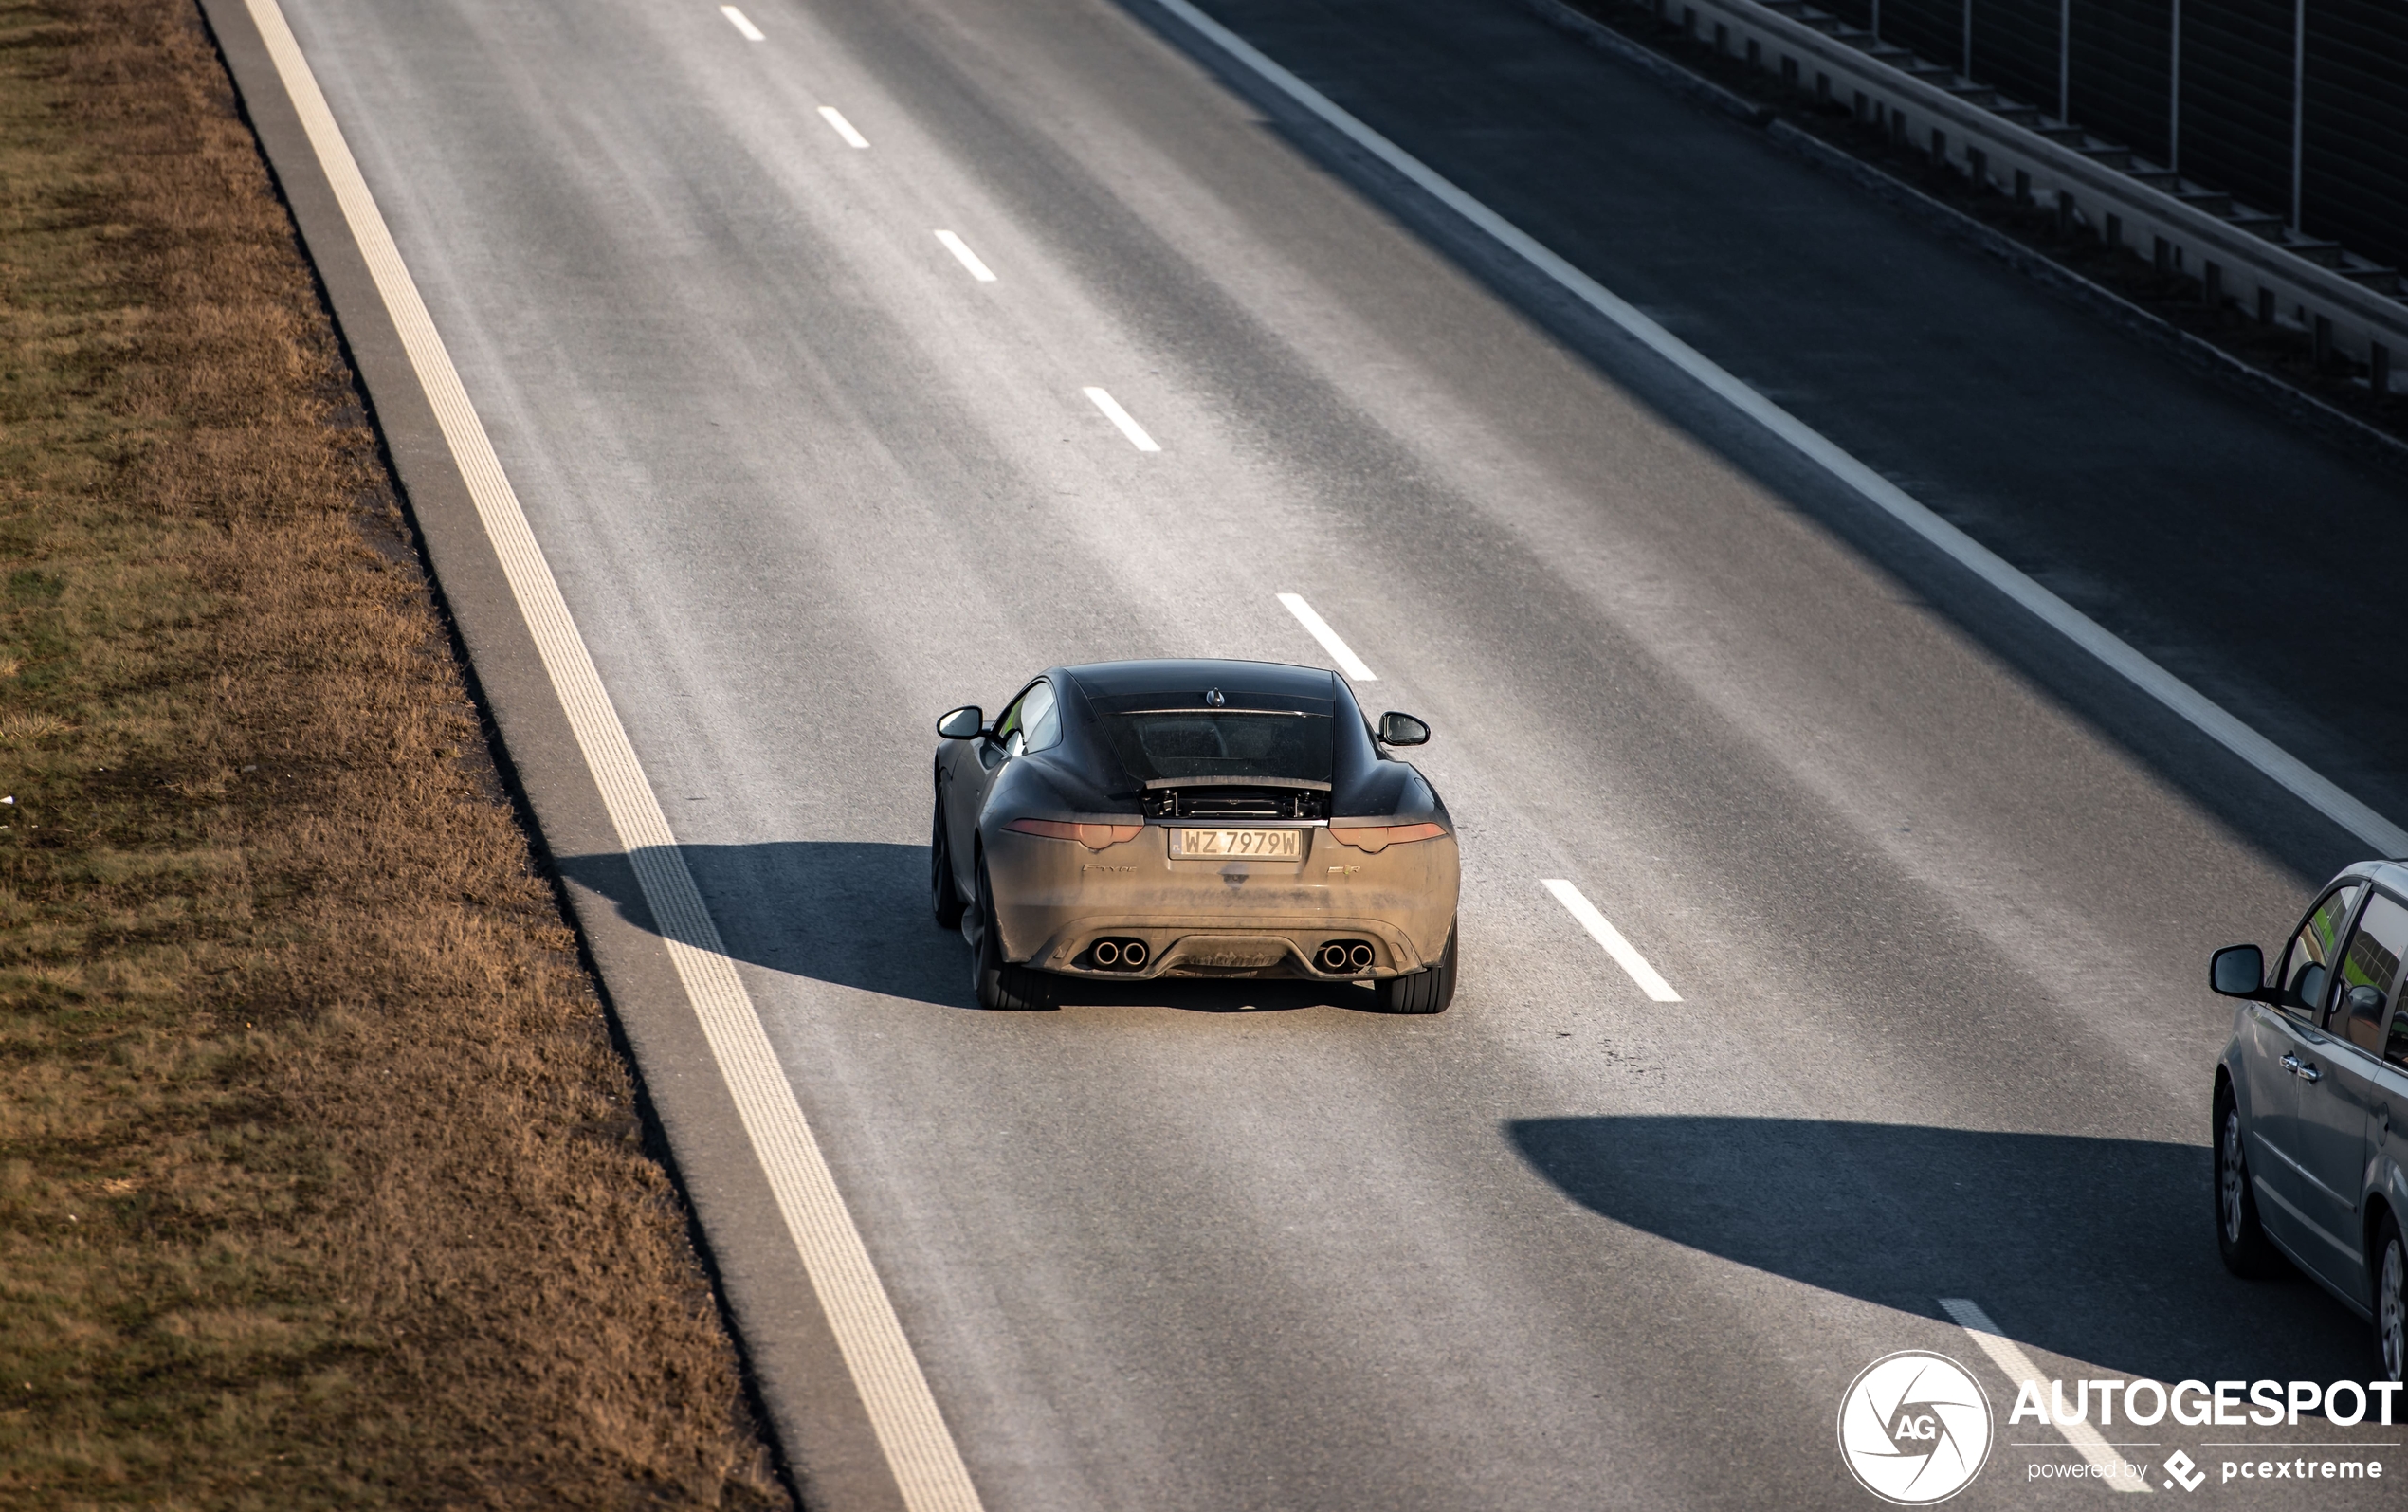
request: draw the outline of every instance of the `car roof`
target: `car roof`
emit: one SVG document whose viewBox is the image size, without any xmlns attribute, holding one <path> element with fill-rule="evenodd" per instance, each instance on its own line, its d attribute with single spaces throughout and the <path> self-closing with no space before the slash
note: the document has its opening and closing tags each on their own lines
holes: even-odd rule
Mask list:
<svg viewBox="0 0 2408 1512">
<path fill-rule="evenodd" d="M 2408 897 L 2408 863 L 2380 859 L 2362 862 L 2346 869 L 2343 876 L 2358 875 L 2366 877 L 2403 897 Z"/>
<path fill-rule="evenodd" d="M 1283 664 L 1230 660 L 1186 659 L 1152 659 L 1092 664 L 1063 668 L 1090 695 L 1108 697 L 1141 694 L 1200 693 L 1208 688 L 1250 695 L 1327 700 L 1334 696 L 1335 674 L 1326 670 Z"/>
</svg>

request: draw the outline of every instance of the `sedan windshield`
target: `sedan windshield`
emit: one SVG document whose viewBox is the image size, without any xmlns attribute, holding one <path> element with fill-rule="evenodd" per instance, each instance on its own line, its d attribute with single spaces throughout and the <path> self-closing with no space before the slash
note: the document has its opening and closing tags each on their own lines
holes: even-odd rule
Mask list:
<svg viewBox="0 0 2408 1512">
<path fill-rule="evenodd" d="M 1333 767 L 1333 728 L 1330 717 L 1297 712 L 1219 711 L 1137 711 L 1101 716 L 1102 732 L 1131 774 L 1140 782 L 1203 778 L 1298 780 L 1325 785 L 1331 778 Z"/>
</svg>

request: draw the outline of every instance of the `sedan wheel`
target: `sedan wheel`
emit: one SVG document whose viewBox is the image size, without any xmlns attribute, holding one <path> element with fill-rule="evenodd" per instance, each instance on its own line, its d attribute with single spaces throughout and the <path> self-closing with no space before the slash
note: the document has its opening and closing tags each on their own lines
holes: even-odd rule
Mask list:
<svg viewBox="0 0 2408 1512">
<path fill-rule="evenodd" d="M 2249 1279 L 2272 1275 L 2282 1268 L 2281 1257 L 2264 1234 L 2247 1171 L 2243 1124 L 2230 1092 L 2219 1092 L 2216 1102 L 2215 1188 L 2218 1249 L 2224 1264 L 2230 1272 Z"/>
<path fill-rule="evenodd" d="M 2383 1378 L 2398 1382 L 2408 1370 L 2408 1252 L 2404 1252 L 2401 1232 L 2396 1219 L 2386 1215 L 2380 1227 L 2377 1243 L 2378 1263 L 2375 1306 L 2377 1339 Z"/>
</svg>

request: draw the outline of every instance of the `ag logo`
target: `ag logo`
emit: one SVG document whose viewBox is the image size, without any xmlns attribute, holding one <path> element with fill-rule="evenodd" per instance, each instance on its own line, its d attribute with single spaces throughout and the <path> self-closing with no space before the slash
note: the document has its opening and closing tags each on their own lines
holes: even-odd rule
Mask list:
<svg viewBox="0 0 2408 1512">
<path fill-rule="evenodd" d="M 1901 1505 L 1924 1505 L 1946 1500 L 1971 1482 L 1983 1467 L 1992 1443 L 1993 1420 L 1985 1393 L 1963 1368 L 1945 1357 L 1919 1350 L 1885 1356 L 1862 1371 L 1844 1394 L 1838 1419 L 1838 1437 L 1844 1459 L 1856 1479 L 1878 1498 Z"/>
</svg>

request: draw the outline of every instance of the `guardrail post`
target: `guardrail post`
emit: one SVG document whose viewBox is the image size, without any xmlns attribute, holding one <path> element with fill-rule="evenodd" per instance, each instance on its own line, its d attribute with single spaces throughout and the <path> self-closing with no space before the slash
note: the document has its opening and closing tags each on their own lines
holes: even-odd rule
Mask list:
<svg viewBox="0 0 2408 1512">
<path fill-rule="evenodd" d="M 2060 0 L 2058 21 L 2058 99 L 2057 118 L 2062 122 L 2070 122 L 2071 118 L 2070 93 L 2071 66 L 2071 0 Z"/>
<path fill-rule="evenodd" d="M 1754 42 L 1753 62 L 1769 70 L 1779 59 L 1784 79 L 1813 73 L 1817 99 L 1901 150 L 1907 147 L 2034 209 L 2047 194 L 2060 234 L 2083 228 L 2106 245 L 2153 257 L 2165 291 L 2197 280 L 2197 297 L 2246 315 L 2252 291 L 2260 322 L 2315 333 L 2314 309 L 2324 309 L 2323 359 L 2357 375 L 2376 342 L 2395 353 L 2408 349 L 2408 319 L 2392 282 L 2323 241 L 2303 241 L 2298 227 L 2263 212 L 2237 214 L 2230 197 L 2177 177 L 2184 160 L 2169 141 L 2163 169 L 2113 143 L 2097 143 L 2067 118 L 2071 0 L 2017 0 L 2039 9 L 2036 43 L 2057 55 L 2059 97 L 2053 115 L 2041 100 L 2000 100 L 1993 88 L 1936 68 L 1872 36 L 1795 0 L 1630 0 L 1733 57 L 1734 40 Z M 2171 100 L 2164 124 L 2171 138 L 2183 125 Z M 2297 22 L 2303 0 L 2271 0 Z M 2150 0 L 2170 11 L 2194 9 L 2189 0 Z M 1943 12 L 1981 7 L 1931 0 Z M 2045 16 L 2054 10 L 2056 36 L 2047 37 Z M 2028 81 L 2045 99 L 2047 82 Z M 2181 69 L 2180 47 L 2169 63 Z"/>
</svg>

